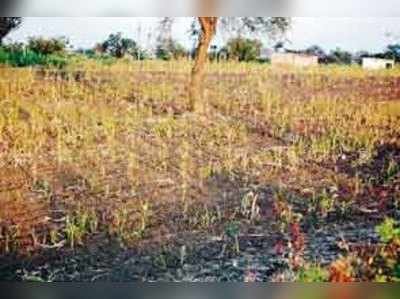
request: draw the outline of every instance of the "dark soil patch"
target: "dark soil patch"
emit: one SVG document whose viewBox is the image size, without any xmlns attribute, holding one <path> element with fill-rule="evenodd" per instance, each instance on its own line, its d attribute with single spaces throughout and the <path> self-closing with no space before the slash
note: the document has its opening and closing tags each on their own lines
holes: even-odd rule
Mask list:
<svg viewBox="0 0 400 299">
<path fill-rule="evenodd" d="M 345 154 L 344 159 L 339 159 L 336 164 L 335 167 L 337 171 L 345 173 L 353 177 L 358 176 L 365 182 L 370 183 L 375 186 L 379 186 L 399 180 L 400 170 L 400 148 L 394 144 L 382 144 L 377 147 L 374 155 L 371 160 L 360 165 L 353 165 L 360 158 L 360 154 L 356 152 L 347 154 Z"/>
</svg>

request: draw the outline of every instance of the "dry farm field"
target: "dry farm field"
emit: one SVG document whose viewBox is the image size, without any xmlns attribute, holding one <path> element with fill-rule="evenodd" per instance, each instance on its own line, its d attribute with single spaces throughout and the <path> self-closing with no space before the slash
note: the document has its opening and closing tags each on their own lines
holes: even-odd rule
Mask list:
<svg viewBox="0 0 400 299">
<path fill-rule="evenodd" d="M 85 61 L 60 70 L 1 67 L 0 76 L 0 280 L 69 281 L 322 281 L 396 280 L 400 278 L 400 233 L 396 223 L 400 218 L 400 70 L 369 72 L 356 67 L 325 67 L 306 69 L 273 68 L 265 64 L 225 63 L 208 65 L 203 111 L 189 112 L 186 88 L 191 66 L 185 62 L 120 62 L 109 65 Z"/>
</svg>

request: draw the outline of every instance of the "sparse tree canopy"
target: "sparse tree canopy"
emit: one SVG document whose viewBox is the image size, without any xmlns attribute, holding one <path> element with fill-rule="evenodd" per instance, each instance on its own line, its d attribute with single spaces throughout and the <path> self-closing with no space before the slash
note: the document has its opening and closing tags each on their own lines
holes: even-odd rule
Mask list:
<svg viewBox="0 0 400 299">
<path fill-rule="evenodd" d="M 7 36 L 12 30 L 16 28 L 21 24 L 22 20 L 22 18 L 20 17 L 0 17 L 0 44 L 1 44 L 5 36 Z"/>
<path fill-rule="evenodd" d="M 124 38 L 120 32 L 114 34 L 110 34 L 108 38 L 100 45 L 102 52 L 107 53 L 116 58 L 121 58 L 128 54 L 137 57 L 139 50 L 137 44 L 134 40 L 128 38 Z"/>
<path fill-rule="evenodd" d="M 388 58 L 393 59 L 397 62 L 399 62 L 400 60 L 400 44 L 398 43 L 396 44 L 392 44 L 387 46 L 387 50 L 385 52 L 385 57 Z"/>
</svg>

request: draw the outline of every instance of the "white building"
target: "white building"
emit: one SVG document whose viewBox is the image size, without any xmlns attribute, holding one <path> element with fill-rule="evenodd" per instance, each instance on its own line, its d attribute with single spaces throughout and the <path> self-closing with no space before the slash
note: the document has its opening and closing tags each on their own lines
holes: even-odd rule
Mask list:
<svg viewBox="0 0 400 299">
<path fill-rule="evenodd" d="M 273 53 L 271 56 L 271 64 L 274 65 L 291 65 L 299 67 L 303 67 L 316 66 L 319 64 L 319 60 L 318 56 L 312 55 L 293 53 Z"/>
<path fill-rule="evenodd" d="M 362 59 L 362 67 L 366 69 L 374 70 L 385 69 L 389 69 L 394 68 L 395 64 L 395 61 L 391 59 L 386 59 L 365 57 L 365 58 Z"/>
</svg>

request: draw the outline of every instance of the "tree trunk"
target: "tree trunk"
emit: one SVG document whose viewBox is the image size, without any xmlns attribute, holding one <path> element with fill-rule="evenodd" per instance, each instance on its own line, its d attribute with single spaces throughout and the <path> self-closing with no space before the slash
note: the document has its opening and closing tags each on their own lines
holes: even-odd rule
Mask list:
<svg viewBox="0 0 400 299">
<path fill-rule="evenodd" d="M 203 92 L 204 90 L 203 86 L 205 66 L 208 59 L 208 51 L 211 41 L 214 36 L 216 32 L 217 20 L 219 19 L 216 17 L 199 17 L 202 32 L 201 33 L 199 43 L 196 50 L 195 60 L 191 75 L 191 80 L 189 88 L 189 92 L 190 108 L 192 110 L 199 109 L 203 108 Z"/>
</svg>

